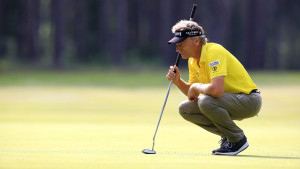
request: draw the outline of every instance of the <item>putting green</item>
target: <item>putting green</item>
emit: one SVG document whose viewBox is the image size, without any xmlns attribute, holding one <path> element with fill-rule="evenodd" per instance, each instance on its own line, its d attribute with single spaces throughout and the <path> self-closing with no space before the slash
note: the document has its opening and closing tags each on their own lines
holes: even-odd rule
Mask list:
<svg viewBox="0 0 300 169">
<path fill-rule="evenodd" d="M 153 135 L 165 96 L 167 87 L 130 89 L 131 88 L 79 87 L 69 87 L 65 86 L 55 87 L 47 86 L 35 87 L 31 86 L 25 87 L 0 87 L 0 169 L 7 169 L 48 169 L 75 169 L 79 168 L 90 169 L 100 168 L 107 169 L 144 169 L 161 168 L 165 169 L 192 168 L 210 169 L 215 168 L 230 169 L 234 168 L 253 169 L 300 168 L 300 123 L 299 104 L 300 86 L 285 86 L 262 86 L 263 106 L 261 112 L 258 117 L 251 118 L 237 123 L 247 135 L 250 147 L 237 156 L 211 156 L 211 150 L 218 147 L 218 142 L 220 138 L 207 132 L 200 128 L 183 120 L 177 112 L 177 105 L 186 98 L 173 85 L 156 138 L 155 155 L 147 155 L 140 152 L 144 148 L 151 149 Z"/>
</svg>

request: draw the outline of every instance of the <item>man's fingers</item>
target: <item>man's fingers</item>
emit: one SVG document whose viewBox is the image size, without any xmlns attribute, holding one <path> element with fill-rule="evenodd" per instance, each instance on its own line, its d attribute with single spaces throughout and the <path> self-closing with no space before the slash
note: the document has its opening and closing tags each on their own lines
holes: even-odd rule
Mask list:
<svg viewBox="0 0 300 169">
<path fill-rule="evenodd" d="M 189 95 L 191 96 L 188 96 L 189 101 L 193 101 L 192 102 L 196 100 L 197 98 L 197 96 L 193 94 Z"/>
<path fill-rule="evenodd" d="M 175 64 L 174 69 L 176 72 L 179 72 L 179 69 Z"/>
<path fill-rule="evenodd" d="M 193 96 L 191 96 L 188 98 L 190 102 L 191 100 L 192 102 L 196 100 L 197 97 Z"/>
<path fill-rule="evenodd" d="M 176 77 L 176 73 L 175 75 L 174 70 L 175 70 L 173 66 L 170 66 L 169 72 L 168 72 L 167 76 L 166 76 L 169 81 L 174 79 Z"/>
<path fill-rule="evenodd" d="M 170 81 L 171 80 L 175 77 L 170 74 L 168 74 L 167 77 Z"/>
<path fill-rule="evenodd" d="M 173 78 L 175 78 L 176 75 L 174 71 L 175 70 L 173 66 L 170 66 L 170 69 L 168 74 Z"/>
<path fill-rule="evenodd" d="M 173 66 L 170 66 L 170 70 L 168 71 L 173 72 L 175 70 Z"/>
<path fill-rule="evenodd" d="M 179 72 L 179 70 L 177 66 L 175 64 L 174 66 L 170 66 L 169 72 L 168 73 L 166 77 L 169 81 L 172 80 L 174 80 L 177 76 L 177 72 Z M 176 73 L 175 71 L 176 69 Z"/>
<path fill-rule="evenodd" d="M 188 92 L 188 97 L 189 101 L 195 101 L 196 100 L 198 96 L 197 95 L 193 89 L 191 86 Z"/>
</svg>

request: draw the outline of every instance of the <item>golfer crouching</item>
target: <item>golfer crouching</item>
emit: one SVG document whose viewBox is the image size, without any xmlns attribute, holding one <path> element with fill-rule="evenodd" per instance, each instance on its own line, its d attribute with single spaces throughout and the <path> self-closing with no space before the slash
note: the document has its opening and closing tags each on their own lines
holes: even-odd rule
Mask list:
<svg viewBox="0 0 300 169">
<path fill-rule="evenodd" d="M 169 81 L 173 80 L 173 84 L 177 86 L 188 99 L 179 105 L 179 113 L 185 119 L 193 123 L 214 134 L 221 136 L 220 144 L 220 148 L 213 150 L 211 154 L 218 155 L 235 155 L 246 149 L 249 145 L 246 137 L 242 129 L 235 124 L 233 120 L 241 120 L 255 116 L 260 110 L 262 103 L 262 99 L 258 88 L 249 75 L 241 63 L 228 51 L 221 45 L 214 43 L 208 43 L 202 27 L 195 22 L 186 20 L 182 20 L 172 27 L 172 32 L 176 35 L 168 43 L 177 44 L 176 51 L 180 53 L 183 59 L 188 59 L 189 77 L 188 83 L 180 78 L 180 69 L 174 65 L 170 67 L 169 71 L 166 77 Z"/>
</svg>

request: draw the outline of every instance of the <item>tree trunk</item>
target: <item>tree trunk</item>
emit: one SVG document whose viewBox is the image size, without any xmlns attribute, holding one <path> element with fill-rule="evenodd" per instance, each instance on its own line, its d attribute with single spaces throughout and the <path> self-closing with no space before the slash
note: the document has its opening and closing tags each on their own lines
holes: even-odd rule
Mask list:
<svg viewBox="0 0 300 169">
<path fill-rule="evenodd" d="M 74 1 L 73 4 L 74 15 L 73 20 L 73 28 L 74 26 L 73 38 L 75 46 L 76 54 L 76 60 L 80 62 L 89 62 L 90 60 L 90 52 L 89 45 L 90 47 L 89 40 L 89 34 L 88 30 L 89 26 L 88 19 L 88 6 L 87 1 L 84 1 L 80 0 L 78 1 Z"/>
<path fill-rule="evenodd" d="M 130 0 L 130 5 L 128 5 L 128 25 L 127 34 L 128 34 L 127 38 L 128 46 L 129 50 L 137 50 L 139 47 L 139 36 L 137 32 L 138 32 L 139 28 L 139 17 L 138 13 L 139 7 L 139 0 Z"/>
<path fill-rule="evenodd" d="M 18 57 L 20 61 L 27 62 L 36 63 L 40 60 L 38 55 L 39 51 L 38 41 L 39 19 L 39 1 L 37 0 L 29 0 L 25 1 L 19 0 L 20 4 L 20 9 L 18 17 L 19 19 L 18 35 L 17 40 L 18 53 Z"/>
<path fill-rule="evenodd" d="M 53 67 L 57 69 L 63 68 L 64 64 L 63 62 L 64 46 L 64 22 L 63 1 L 61 0 L 52 0 L 52 14 L 54 30 L 54 56 L 52 62 Z"/>
<path fill-rule="evenodd" d="M 117 32 L 115 38 L 114 38 L 116 41 L 116 48 L 117 49 L 113 50 L 114 63 L 119 66 L 124 66 L 125 57 L 126 53 L 127 35 L 126 37 L 127 27 L 127 0 L 119 0 L 117 4 L 117 23 L 116 28 Z"/>
<path fill-rule="evenodd" d="M 245 57 L 246 55 L 245 62 L 245 66 L 250 69 L 263 69 L 264 65 L 266 44 L 265 29 L 266 31 L 266 21 L 267 23 L 266 17 L 264 11 L 265 5 L 266 7 L 265 1 L 253 0 L 248 0 L 246 4 L 246 12 L 245 27 L 244 25 L 245 31 L 245 45 L 244 43 L 245 51 Z"/>
<path fill-rule="evenodd" d="M 172 7 L 172 3 L 173 4 L 171 0 L 163 0 L 159 2 L 160 4 L 160 17 L 161 15 L 160 22 L 160 29 L 158 30 L 163 30 L 163 33 L 159 33 L 160 39 L 159 46 L 161 58 L 163 58 L 163 61 L 165 65 L 174 65 L 176 60 L 176 56 L 175 47 L 174 45 L 168 45 L 168 43 L 167 43 L 172 37 L 171 29 L 172 25 L 171 20 L 170 18 L 174 16 L 171 16 Z M 169 30 L 169 34 L 168 32 Z"/>
<path fill-rule="evenodd" d="M 127 43 L 127 5 L 127 0 L 106 0 L 99 4 L 99 5 L 103 12 L 99 12 L 99 20 L 98 27 L 99 41 L 100 49 L 102 49 L 105 57 L 104 62 L 111 62 L 119 67 L 124 65 Z"/>
<path fill-rule="evenodd" d="M 111 2 L 108 0 L 102 0 L 104 1 L 99 1 L 98 6 L 99 7 L 98 14 L 98 41 L 99 51 L 102 56 L 101 61 L 105 63 L 102 64 L 105 64 L 111 60 L 110 55 L 110 44 L 111 40 L 110 18 L 112 17 L 110 14 L 111 10 L 110 5 Z"/>
<path fill-rule="evenodd" d="M 3 0 L 0 0 L 0 63 L 1 61 L 4 57 L 4 47 L 3 32 L 3 26 L 4 26 L 2 17 L 3 17 L 4 12 L 3 11 Z"/>
<path fill-rule="evenodd" d="M 269 31 L 265 33 L 267 34 L 264 36 L 268 37 L 266 43 L 266 53 L 264 61 L 265 62 L 264 67 L 264 69 L 272 70 L 276 69 L 280 69 L 279 51 L 280 47 L 281 37 L 280 31 L 281 19 L 281 14 L 279 9 L 280 7 L 279 1 L 268 0 L 269 2 L 269 7 L 267 10 L 266 8 L 268 21 L 266 29 L 270 30 Z"/>
</svg>

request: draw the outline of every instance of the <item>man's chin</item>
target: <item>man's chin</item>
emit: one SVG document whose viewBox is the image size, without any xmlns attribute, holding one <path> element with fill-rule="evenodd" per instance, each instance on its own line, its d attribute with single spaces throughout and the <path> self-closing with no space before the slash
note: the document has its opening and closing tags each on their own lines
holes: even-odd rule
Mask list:
<svg viewBox="0 0 300 169">
<path fill-rule="evenodd" d="M 190 58 L 183 55 L 181 55 L 182 59 L 187 59 Z"/>
</svg>

